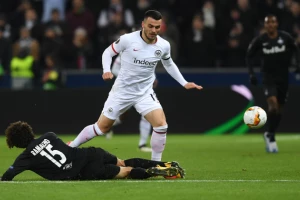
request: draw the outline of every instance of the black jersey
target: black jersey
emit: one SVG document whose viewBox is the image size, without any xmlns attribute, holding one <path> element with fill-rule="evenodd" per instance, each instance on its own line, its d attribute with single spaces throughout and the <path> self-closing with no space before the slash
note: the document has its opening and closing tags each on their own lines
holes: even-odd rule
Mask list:
<svg viewBox="0 0 300 200">
<path fill-rule="evenodd" d="M 56 180 L 77 179 L 80 171 L 85 165 L 87 161 L 87 149 L 72 148 L 65 144 L 62 140 L 57 137 L 55 133 L 49 132 L 42 136 L 37 139 L 33 140 L 24 151 L 18 156 L 13 164 L 5 173 L 2 178 L 2 180 L 11 180 L 18 174 L 26 170 L 30 170 L 43 177 L 50 180 Z"/>
<path fill-rule="evenodd" d="M 278 31 L 278 38 L 269 38 L 266 33 L 259 36 L 253 39 L 249 46 L 247 53 L 247 64 L 251 73 L 253 73 L 252 67 L 250 62 L 252 57 L 259 52 L 261 57 L 262 65 L 262 70 L 265 79 L 271 78 L 277 80 L 288 80 L 288 68 L 290 67 L 293 55 L 296 55 L 297 64 L 299 64 L 299 55 L 298 48 L 294 40 L 291 35 L 283 31 Z"/>
</svg>

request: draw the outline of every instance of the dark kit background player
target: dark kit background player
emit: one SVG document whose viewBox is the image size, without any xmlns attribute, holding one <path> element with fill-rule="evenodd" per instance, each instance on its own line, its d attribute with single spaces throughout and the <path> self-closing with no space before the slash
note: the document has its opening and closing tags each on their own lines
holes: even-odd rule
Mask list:
<svg viewBox="0 0 300 200">
<path fill-rule="evenodd" d="M 20 121 L 11 124 L 5 131 L 6 141 L 9 148 L 17 147 L 26 149 L 19 155 L 12 166 L 4 173 L 1 180 L 4 181 L 10 181 L 18 174 L 26 170 L 30 170 L 48 180 L 94 180 L 120 178 L 145 179 L 154 176 L 162 176 L 183 178 L 185 172 L 179 166 L 178 162 L 160 162 L 137 158 L 122 160 L 100 148 L 88 147 L 90 148 L 72 148 L 67 145 L 53 133 L 49 132 L 34 140 L 34 134 L 30 125 L 25 122 L 21 122 Z"/>
<path fill-rule="evenodd" d="M 264 133 L 264 137 L 266 144 L 266 148 L 267 152 L 275 153 L 279 151 L 277 145 L 275 138 L 275 133 L 281 119 L 283 108 L 288 96 L 288 83 L 289 69 L 294 53 L 297 63 L 296 74 L 300 74 L 300 65 L 299 50 L 294 40 L 291 35 L 283 31 L 278 30 L 278 24 L 276 16 L 272 15 L 269 15 L 265 17 L 264 23 L 265 33 L 255 38 L 250 44 L 247 53 L 246 61 L 249 69 L 250 81 L 252 85 L 257 85 L 257 79 L 255 75 L 251 64 L 251 60 L 257 52 L 261 53 L 263 81 L 265 97 L 267 97 L 268 111 L 268 121 L 267 132 Z"/>
</svg>

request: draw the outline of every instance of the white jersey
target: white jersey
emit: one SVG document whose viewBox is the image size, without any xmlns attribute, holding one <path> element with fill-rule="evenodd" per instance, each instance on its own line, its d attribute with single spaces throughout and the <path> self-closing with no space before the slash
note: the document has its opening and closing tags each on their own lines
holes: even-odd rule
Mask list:
<svg viewBox="0 0 300 200">
<path fill-rule="evenodd" d="M 142 31 L 136 31 L 122 36 L 115 42 L 111 46 L 112 50 L 116 53 L 121 53 L 120 60 L 121 58 L 121 68 L 114 84 L 110 93 L 119 99 L 132 100 L 141 97 L 146 94 L 152 91 L 153 83 L 155 79 L 155 69 L 158 62 L 162 59 L 166 60 L 170 58 L 170 43 L 159 36 L 158 35 L 156 43 L 152 44 L 148 44 L 143 40 L 141 35 Z"/>
</svg>

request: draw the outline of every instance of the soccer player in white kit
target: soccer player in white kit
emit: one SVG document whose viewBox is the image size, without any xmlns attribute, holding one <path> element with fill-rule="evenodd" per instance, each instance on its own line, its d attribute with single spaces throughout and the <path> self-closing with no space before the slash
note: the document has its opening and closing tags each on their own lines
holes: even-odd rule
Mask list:
<svg viewBox="0 0 300 200">
<path fill-rule="evenodd" d="M 139 124 L 140 140 L 139 138 L 138 148 L 143 152 L 152 152 L 152 149 L 149 147 L 147 147 L 147 141 L 150 135 L 151 130 L 152 128 L 151 124 L 144 118 L 146 117 L 141 116 L 141 118 Z M 114 61 L 111 70 L 112 74 L 116 77 L 117 77 L 121 68 L 121 54 L 119 54 Z M 113 125 L 113 127 L 123 123 L 123 116 L 119 116 L 115 121 Z M 106 134 L 106 138 L 109 139 L 111 139 L 113 134 L 113 132 L 111 129 L 110 132 Z M 155 88 L 157 85 L 158 81 L 156 79 L 153 84 L 153 88 Z"/>
<path fill-rule="evenodd" d="M 152 137 L 150 142 L 152 150 L 152 154 L 151 159 L 157 161 L 161 161 L 163 151 L 165 147 L 167 129 L 168 127 L 163 109 L 154 92 L 152 86 L 155 79 L 155 67 L 160 59 L 164 67 L 168 73 L 186 89 L 197 89 L 201 91 L 202 87 L 192 82 L 187 82 L 182 75 L 176 65 L 173 61 L 170 54 L 170 43 L 158 35 L 161 27 L 162 17 L 161 13 L 155 10 L 150 10 L 145 13 L 141 31 L 137 31 L 127 34 L 122 35 L 119 39 L 112 44 L 104 51 L 102 56 L 103 72 L 102 76 L 105 81 L 114 78 L 110 68 L 113 57 L 121 52 L 121 69 L 110 92 L 98 121 L 94 124 L 85 127 L 75 139 L 75 140 L 69 143 L 70 146 L 77 147 L 96 136 L 103 135 L 110 130 L 114 122 L 120 115 L 133 106 L 153 127 Z"/>
</svg>

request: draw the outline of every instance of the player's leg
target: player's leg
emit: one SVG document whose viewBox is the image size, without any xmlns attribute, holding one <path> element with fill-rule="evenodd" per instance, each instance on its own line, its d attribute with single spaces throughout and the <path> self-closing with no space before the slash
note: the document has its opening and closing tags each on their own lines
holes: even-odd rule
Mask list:
<svg viewBox="0 0 300 200">
<path fill-rule="evenodd" d="M 151 152 L 152 150 L 151 148 L 147 147 L 147 143 L 152 127 L 150 123 L 142 116 L 141 117 L 139 127 L 140 135 L 139 144 L 138 146 L 141 151 L 146 152 Z"/>
<path fill-rule="evenodd" d="M 134 105 L 136 109 L 141 115 L 145 117 L 148 122 L 152 125 L 153 129 L 152 135 L 150 143 L 151 143 L 152 153 L 151 160 L 153 160 L 160 161 L 165 147 L 167 130 L 168 126 L 167 124 L 165 115 L 163 110 L 155 94 L 152 89 L 152 91 L 149 95 L 149 93 L 143 97 L 140 101 Z"/>
<path fill-rule="evenodd" d="M 168 178 L 168 177 L 172 177 L 177 178 L 178 175 L 181 176 L 179 170 L 180 172 L 180 169 L 175 167 L 153 167 L 146 169 L 141 168 L 123 167 L 118 167 L 120 168 L 119 173 L 113 178 L 118 179 L 130 178 L 133 179 L 146 179 L 151 177 L 162 176 Z M 179 178 L 183 178 L 185 176 L 183 176 Z M 116 167 L 118 166 L 113 166 Z"/>
<path fill-rule="evenodd" d="M 276 129 L 278 125 L 279 113 L 280 108 L 277 96 L 278 96 L 278 93 L 276 88 L 273 84 L 272 86 L 267 86 L 265 89 L 265 95 L 267 96 L 268 112 L 267 110 L 268 119 L 267 126 L 267 130 L 264 135 L 266 146 L 266 151 L 269 152 L 275 153 L 278 152 L 278 148 L 276 143 L 275 134 Z"/>
<path fill-rule="evenodd" d="M 114 100 L 114 97 L 111 96 L 110 95 L 104 105 L 103 111 L 98 120 L 95 124 L 91 125 L 88 126 L 83 129 L 75 139 L 75 140 L 70 143 L 69 146 L 73 147 L 77 147 L 86 142 L 97 136 L 103 135 L 109 132 L 116 118 L 117 118 L 128 109 L 131 107 L 131 103 L 119 103 Z"/>
<path fill-rule="evenodd" d="M 162 157 L 162 154 L 164 150 L 166 142 L 166 138 L 168 125 L 167 124 L 165 115 L 163 110 L 161 109 L 156 109 L 146 114 L 145 117 L 150 123 L 153 127 L 153 129 L 150 144 L 151 142 L 152 154 L 151 158 L 152 160 L 161 161 Z"/>
<path fill-rule="evenodd" d="M 110 128 L 114 122 L 114 120 L 108 118 L 103 114 L 101 114 L 97 122 L 94 124 L 86 126 L 79 134 L 70 144 L 69 142 L 69 146 L 73 147 L 77 147 L 86 142 L 97 136 L 103 135 L 108 132 Z"/>
<path fill-rule="evenodd" d="M 108 133 L 106 133 L 106 137 L 107 139 L 111 139 L 114 133 L 113 129 L 114 127 L 119 125 L 123 123 L 124 119 L 125 119 L 128 112 L 127 111 L 125 112 L 118 117 L 116 119 L 112 126 L 112 127 Z"/>
</svg>

